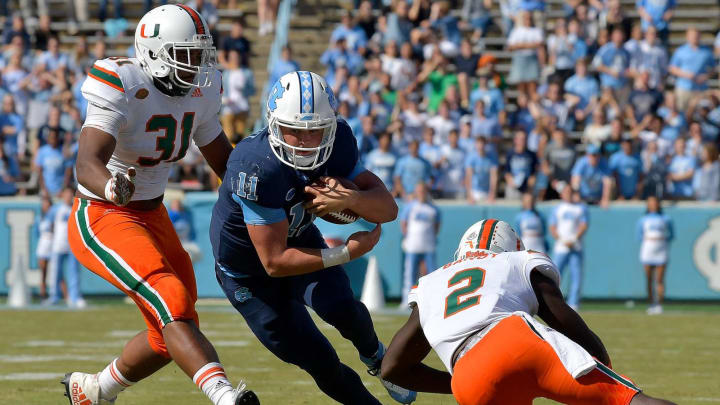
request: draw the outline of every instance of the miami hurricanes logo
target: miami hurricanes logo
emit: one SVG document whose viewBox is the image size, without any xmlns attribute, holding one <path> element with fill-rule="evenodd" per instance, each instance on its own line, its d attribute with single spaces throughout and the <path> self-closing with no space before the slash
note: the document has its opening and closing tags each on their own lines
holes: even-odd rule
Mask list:
<svg viewBox="0 0 720 405">
<path fill-rule="evenodd" d="M 709 221 L 709 229 L 702 233 L 695 243 L 693 251 L 693 259 L 700 273 L 708 279 L 708 286 L 713 290 L 720 291 L 720 254 L 717 253 L 720 252 L 720 216 Z M 713 256 L 713 250 L 715 253 Z"/>
<path fill-rule="evenodd" d="M 143 24 L 141 25 L 141 29 L 140 36 L 143 38 L 154 38 L 158 36 L 159 34 L 159 24 L 155 24 L 154 26 L 154 30 L 153 34 L 149 36 L 147 35 L 145 30 L 146 26 L 147 25 Z"/>
</svg>

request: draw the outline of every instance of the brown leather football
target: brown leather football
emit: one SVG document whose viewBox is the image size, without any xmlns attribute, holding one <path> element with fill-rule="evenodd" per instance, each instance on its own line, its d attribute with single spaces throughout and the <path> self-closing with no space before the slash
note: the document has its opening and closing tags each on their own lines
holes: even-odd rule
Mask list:
<svg viewBox="0 0 720 405">
<path fill-rule="evenodd" d="M 346 209 L 341 212 L 331 212 L 321 217 L 320 218 L 328 222 L 336 224 L 349 224 L 359 220 L 359 215 L 350 209 Z M 350 180 L 343 178 L 336 178 L 346 189 L 358 190 L 357 185 Z M 322 180 L 318 179 L 309 186 L 313 188 L 323 188 L 325 185 Z M 308 200 L 312 199 L 313 195 L 309 193 L 305 193 Z"/>
</svg>

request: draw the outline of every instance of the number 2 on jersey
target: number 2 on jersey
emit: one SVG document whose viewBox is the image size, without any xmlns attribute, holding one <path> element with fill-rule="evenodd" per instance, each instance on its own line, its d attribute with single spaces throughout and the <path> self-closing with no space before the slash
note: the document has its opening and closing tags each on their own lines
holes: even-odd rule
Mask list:
<svg viewBox="0 0 720 405">
<path fill-rule="evenodd" d="M 448 288 L 452 287 L 466 280 L 469 280 L 468 285 L 454 290 L 447 296 L 445 308 L 444 318 L 447 318 L 473 306 L 479 304 L 480 295 L 465 297 L 475 292 L 484 285 L 485 270 L 481 268 L 472 268 L 470 269 L 462 270 L 456 273 L 448 281 Z"/>
<path fill-rule="evenodd" d="M 146 122 L 146 132 L 153 132 L 164 131 L 164 135 L 156 137 L 156 151 L 160 151 L 161 155 L 157 158 L 145 157 L 139 157 L 137 162 L 142 166 L 148 167 L 158 165 L 161 161 L 172 162 L 180 160 L 185 156 L 189 146 L 189 140 L 195 116 L 195 112 L 186 112 L 183 116 L 181 123 L 181 145 L 179 150 L 177 156 L 171 159 L 171 156 L 175 148 L 175 144 L 177 133 L 177 121 L 171 114 L 158 115 L 154 115 Z"/>
</svg>

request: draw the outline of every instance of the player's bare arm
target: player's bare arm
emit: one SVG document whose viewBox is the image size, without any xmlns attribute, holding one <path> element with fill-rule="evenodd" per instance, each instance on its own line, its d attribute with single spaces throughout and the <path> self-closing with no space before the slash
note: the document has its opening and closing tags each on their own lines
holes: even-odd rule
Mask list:
<svg viewBox="0 0 720 405">
<path fill-rule="evenodd" d="M 549 326 L 576 342 L 601 362 L 609 366 L 611 362 L 607 352 L 599 337 L 593 333 L 578 314 L 566 304 L 559 288 L 553 281 L 536 270 L 532 270 L 530 278 L 532 286 L 539 304 L 538 315 Z"/>
<path fill-rule="evenodd" d="M 419 318 L 419 309 L 414 305 L 412 312 L 407 322 L 394 336 L 383 359 L 381 370 L 381 378 L 408 389 L 425 392 L 451 394 L 451 376 L 448 372 L 435 369 L 421 363 L 432 349 L 423 332 Z"/>
<path fill-rule="evenodd" d="M 222 130 L 215 139 L 205 146 L 199 148 L 205 159 L 218 177 L 222 179 L 225 173 L 228 159 L 232 151 L 232 147 L 229 142 L 225 134 Z"/>
<path fill-rule="evenodd" d="M 289 225 L 287 220 L 265 225 L 247 225 L 249 236 L 267 273 L 272 277 L 285 277 L 311 273 L 328 267 L 327 258 L 323 257 L 322 249 L 287 247 L 287 238 Z M 348 261 L 363 255 L 372 249 L 379 240 L 381 232 L 381 227 L 379 223 L 372 231 L 362 231 L 354 233 L 347 239 L 346 244 L 349 256 Z"/>
<path fill-rule="evenodd" d="M 77 160 L 77 172 L 78 182 L 96 195 L 104 195 L 106 183 L 112 175 L 106 166 L 112 155 L 116 145 L 116 141 L 113 136 L 97 128 L 87 126 L 82 129 L 79 141 L 78 155 Z"/>
<path fill-rule="evenodd" d="M 380 179 L 373 173 L 366 170 L 356 176 L 353 182 L 358 186 L 359 190 L 352 190 L 345 187 L 337 180 L 331 177 L 323 177 L 319 179 L 325 183 L 325 188 L 306 187 L 305 192 L 310 193 L 315 197 L 305 205 L 306 209 L 318 216 L 323 216 L 330 212 L 340 212 L 346 209 L 351 209 L 367 221 L 375 223 L 384 223 L 392 221 L 397 217 L 398 208 L 392 196 Z"/>
</svg>

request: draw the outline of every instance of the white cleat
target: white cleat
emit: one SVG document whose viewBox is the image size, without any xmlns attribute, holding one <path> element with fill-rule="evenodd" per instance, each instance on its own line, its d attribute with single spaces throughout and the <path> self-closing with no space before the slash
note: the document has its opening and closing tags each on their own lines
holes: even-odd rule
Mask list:
<svg viewBox="0 0 720 405">
<path fill-rule="evenodd" d="M 68 397 L 70 405 L 114 405 L 116 398 L 108 400 L 101 398 L 100 391 L 100 386 L 97 378 L 97 374 L 91 374 L 76 372 L 71 373 L 67 373 L 61 383 L 65 385 L 65 396 Z"/>
<path fill-rule="evenodd" d="M 240 381 L 240 382 L 234 391 L 233 402 L 234 405 L 260 405 L 260 401 L 255 393 L 247 388 L 247 386 L 244 381 Z"/>
</svg>

